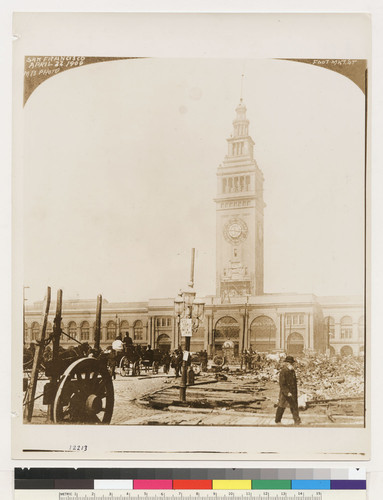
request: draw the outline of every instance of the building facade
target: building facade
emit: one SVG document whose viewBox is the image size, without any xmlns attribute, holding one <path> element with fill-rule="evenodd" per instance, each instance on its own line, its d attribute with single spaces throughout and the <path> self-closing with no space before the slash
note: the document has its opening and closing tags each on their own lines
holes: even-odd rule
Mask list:
<svg viewBox="0 0 383 500">
<path fill-rule="evenodd" d="M 205 297 L 205 315 L 203 323 L 191 340 L 191 351 L 206 349 L 211 356 L 220 352 L 225 344 L 231 345 L 235 356 L 251 347 L 258 352 L 274 352 L 283 351 L 297 356 L 304 351 L 360 356 L 364 354 L 365 324 L 363 297 L 318 297 L 312 294 L 284 294 L 264 293 L 264 246 L 263 242 L 264 222 L 263 175 L 254 157 L 254 142 L 249 133 L 249 122 L 246 116 L 246 108 L 242 99 L 236 109 L 232 135 L 227 139 L 228 152 L 217 171 L 216 219 L 216 295 Z M 163 351 L 172 350 L 182 343 L 174 313 L 174 298 L 162 299 L 152 299 L 145 302 L 132 302 L 110 303 L 104 299 L 102 305 L 101 345 L 104 348 L 111 345 L 116 336 L 128 333 L 135 343 L 152 346 Z M 67 347 L 78 342 L 88 342 L 93 343 L 96 317 L 96 300 L 63 301 L 62 346 Z M 24 340 L 26 344 L 39 339 L 41 333 L 43 302 L 37 302 L 25 308 Z M 55 304 L 52 302 L 47 331 L 48 336 L 52 331 Z"/>
</svg>

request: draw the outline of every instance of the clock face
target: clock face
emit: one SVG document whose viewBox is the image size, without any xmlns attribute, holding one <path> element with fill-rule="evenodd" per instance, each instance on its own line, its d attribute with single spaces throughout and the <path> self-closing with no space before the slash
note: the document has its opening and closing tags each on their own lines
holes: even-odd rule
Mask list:
<svg viewBox="0 0 383 500">
<path fill-rule="evenodd" d="M 233 218 L 227 222 L 224 227 L 223 232 L 225 239 L 232 244 L 236 244 L 240 243 L 246 239 L 248 230 L 246 223 L 242 219 L 238 218 Z"/>
<path fill-rule="evenodd" d="M 241 235 L 242 231 L 242 228 L 240 224 L 237 223 L 233 223 L 229 226 L 228 231 L 229 235 L 233 238 L 237 238 Z"/>
</svg>

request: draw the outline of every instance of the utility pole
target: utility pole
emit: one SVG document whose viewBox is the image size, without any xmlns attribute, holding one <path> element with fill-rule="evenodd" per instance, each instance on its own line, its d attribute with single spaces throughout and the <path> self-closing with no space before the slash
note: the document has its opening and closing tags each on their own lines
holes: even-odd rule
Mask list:
<svg viewBox="0 0 383 500">
<path fill-rule="evenodd" d="M 185 349 L 183 354 L 181 380 L 180 387 L 180 402 L 186 402 L 187 371 L 189 362 L 191 338 L 192 334 L 197 331 L 200 321 L 202 321 L 204 313 L 204 302 L 195 298 L 196 294 L 194 290 L 194 272 L 195 250 L 193 247 L 191 258 L 191 264 L 190 281 L 187 290 L 183 292 L 180 292 L 179 296 L 174 300 L 176 317 L 181 335 L 185 337 Z"/>
</svg>

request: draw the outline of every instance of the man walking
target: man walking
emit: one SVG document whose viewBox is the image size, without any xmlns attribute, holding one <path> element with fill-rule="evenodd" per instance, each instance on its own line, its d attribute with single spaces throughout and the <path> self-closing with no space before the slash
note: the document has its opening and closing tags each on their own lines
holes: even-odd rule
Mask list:
<svg viewBox="0 0 383 500">
<path fill-rule="evenodd" d="M 280 424 L 285 408 L 290 407 L 291 413 L 292 413 L 295 425 L 299 425 L 301 422 L 299 415 L 298 404 L 297 381 L 295 371 L 293 365 L 296 362 L 292 356 L 286 356 L 283 366 L 280 372 L 279 379 L 280 391 L 278 405 L 276 413 L 275 422 Z"/>
</svg>

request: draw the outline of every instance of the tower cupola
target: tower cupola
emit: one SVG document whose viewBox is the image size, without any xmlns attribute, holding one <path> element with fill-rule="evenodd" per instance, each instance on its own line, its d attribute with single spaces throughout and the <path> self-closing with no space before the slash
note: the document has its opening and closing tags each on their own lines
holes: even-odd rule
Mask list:
<svg viewBox="0 0 383 500">
<path fill-rule="evenodd" d="M 246 107 L 243 103 L 242 97 L 239 104 L 236 109 L 236 117 L 233 123 L 234 130 L 233 131 L 233 137 L 247 137 L 249 133 L 248 126 L 249 128 L 249 122 L 246 117 L 246 111 L 247 111 Z"/>
<path fill-rule="evenodd" d="M 233 122 L 233 132 L 227 140 L 228 142 L 228 153 L 224 161 L 230 160 L 234 157 L 244 157 L 253 160 L 253 151 L 254 141 L 249 135 L 249 121 L 246 117 L 246 112 L 247 110 L 242 98 L 241 98 L 236 110 L 236 116 Z"/>
</svg>

